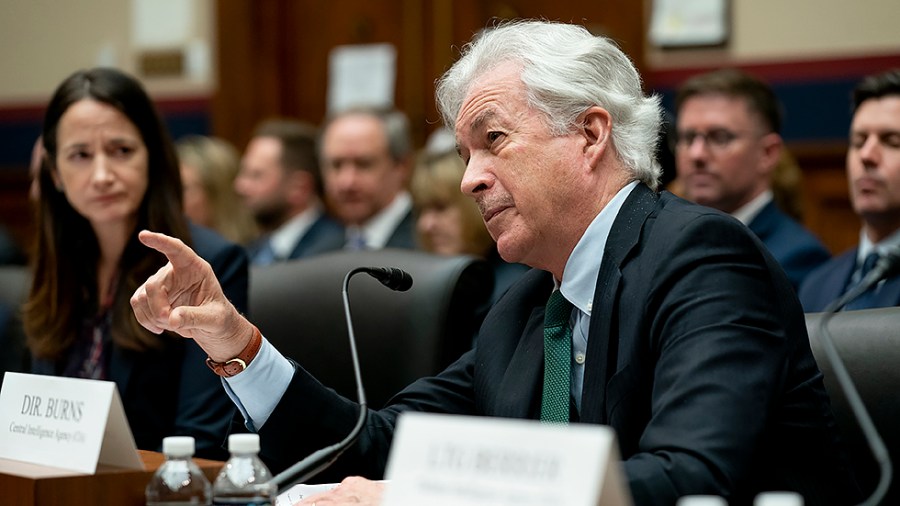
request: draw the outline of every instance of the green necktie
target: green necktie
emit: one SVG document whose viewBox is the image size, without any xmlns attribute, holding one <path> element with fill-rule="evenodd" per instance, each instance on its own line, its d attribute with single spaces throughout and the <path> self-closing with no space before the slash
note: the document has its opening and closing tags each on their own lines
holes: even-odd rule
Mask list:
<svg viewBox="0 0 900 506">
<path fill-rule="evenodd" d="M 541 421 L 547 423 L 568 423 L 570 411 L 570 371 L 572 331 L 569 326 L 569 322 L 573 306 L 563 297 L 560 291 L 556 290 L 551 295 L 545 308 L 544 333 L 544 377 L 541 408 Z"/>
</svg>

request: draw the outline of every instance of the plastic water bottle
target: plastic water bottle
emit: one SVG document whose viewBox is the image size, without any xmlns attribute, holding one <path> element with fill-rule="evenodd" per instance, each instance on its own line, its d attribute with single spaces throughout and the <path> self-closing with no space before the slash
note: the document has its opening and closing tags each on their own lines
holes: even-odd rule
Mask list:
<svg viewBox="0 0 900 506">
<path fill-rule="evenodd" d="M 676 506 L 728 506 L 726 500 L 720 496 L 704 495 L 692 495 L 688 496 L 684 496 L 678 499 Z"/>
<path fill-rule="evenodd" d="M 255 434 L 231 434 L 228 440 L 228 445 L 231 456 L 219 474 L 213 485 L 213 505 L 269 506 L 274 504 L 277 496 L 277 490 L 274 484 L 270 483 L 272 477 L 271 473 L 258 456 L 259 448 L 259 436 Z"/>
<path fill-rule="evenodd" d="M 180 436 L 163 438 L 163 450 L 166 460 L 156 471 L 145 489 L 146 506 L 210 505 L 211 487 L 210 483 L 200 469 L 191 459 L 195 450 L 195 442 L 193 437 Z"/>
<path fill-rule="evenodd" d="M 754 500 L 754 506 L 804 506 L 804 499 L 800 494 L 793 492 L 779 492 L 765 492 L 758 494 Z"/>
</svg>

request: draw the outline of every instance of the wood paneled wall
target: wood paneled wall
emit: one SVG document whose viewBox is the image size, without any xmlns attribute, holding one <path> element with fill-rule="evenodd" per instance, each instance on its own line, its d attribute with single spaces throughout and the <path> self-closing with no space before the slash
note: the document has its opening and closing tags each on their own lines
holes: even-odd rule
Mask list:
<svg viewBox="0 0 900 506">
<path fill-rule="evenodd" d="M 804 212 L 803 221 L 807 228 L 817 235 L 833 254 L 838 254 L 856 245 L 859 240 L 860 220 L 853 210 L 849 198 L 849 191 L 845 168 L 847 146 L 845 142 L 833 144 L 796 144 L 788 146 L 803 171 L 802 192 Z"/>
<path fill-rule="evenodd" d="M 217 2 L 218 88 L 213 100 L 212 121 L 214 133 L 242 147 L 246 144 L 256 123 L 269 116 L 290 116 L 319 124 L 325 115 L 328 53 L 333 47 L 344 44 L 389 43 L 397 48 L 396 106 L 408 113 L 416 142 L 420 144 L 440 123 L 434 104 L 434 82 L 453 61 L 460 47 L 480 29 L 497 19 L 532 17 L 578 22 L 597 32 L 606 34 L 618 41 L 640 68 L 643 62 L 643 3 L 624 0 L 604 0 L 588 3 L 571 0 L 520 0 L 498 1 L 459 0 L 389 0 L 378 2 L 363 0 L 342 0 L 338 2 L 322 2 L 318 0 L 221 0 Z"/>
</svg>

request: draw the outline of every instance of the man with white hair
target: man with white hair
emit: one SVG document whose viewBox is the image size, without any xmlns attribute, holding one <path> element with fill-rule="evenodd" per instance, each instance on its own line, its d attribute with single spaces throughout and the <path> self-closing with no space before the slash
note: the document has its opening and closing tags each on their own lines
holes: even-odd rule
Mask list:
<svg viewBox="0 0 900 506">
<path fill-rule="evenodd" d="M 382 475 L 397 417 L 402 412 L 415 411 L 604 424 L 616 429 L 626 477 L 636 504 L 672 504 L 683 494 L 724 495 L 731 504 L 746 504 L 761 490 L 797 490 L 809 504 L 847 504 L 856 500 L 856 487 L 839 452 L 829 403 L 808 343 L 802 311 L 787 277 L 753 234 L 733 218 L 655 190 L 660 170 L 652 160 L 660 121 L 659 100 L 642 95 L 639 75 L 627 57 L 611 42 L 578 26 L 536 21 L 505 24 L 481 34 L 439 82 L 437 96 L 446 124 L 454 129 L 460 154 L 468 165 L 461 189 L 476 200 L 503 259 L 534 267 L 498 301 L 484 321 L 475 347 L 437 376 L 414 382 L 382 409 L 370 413 L 359 440 L 320 479 L 327 480 L 354 474 L 376 479 Z M 142 242 L 166 254 L 171 262 L 136 292 L 132 300 L 138 320 L 153 331 L 171 330 L 199 341 L 215 365 L 241 356 L 250 365 L 223 372 L 248 426 L 261 434 L 263 456 L 276 470 L 348 434 L 358 418 L 358 406 L 316 382 L 303 368 L 281 356 L 221 295 L 204 263 L 173 239 L 143 231 Z M 376 503 L 380 484 L 356 478 L 316 501 Z"/>
</svg>

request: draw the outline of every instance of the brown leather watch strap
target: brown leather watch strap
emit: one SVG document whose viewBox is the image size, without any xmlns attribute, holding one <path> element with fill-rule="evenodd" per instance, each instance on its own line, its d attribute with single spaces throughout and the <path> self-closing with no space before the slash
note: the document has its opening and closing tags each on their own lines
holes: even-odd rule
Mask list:
<svg viewBox="0 0 900 506">
<path fill-rule="evenodd" d="M 259 352 L 261 346 L 262 338 L 261 334 L 257 327 L 253 326 L 253 334 L 251 339 L 245 347 L 236 357 L 223 362 L 216 362 L 207 356 L 206 362 L 207 366 L 216 374 L 222 377 L 231 377 L 241 372 L 246 369 Z"/>
</svg>

